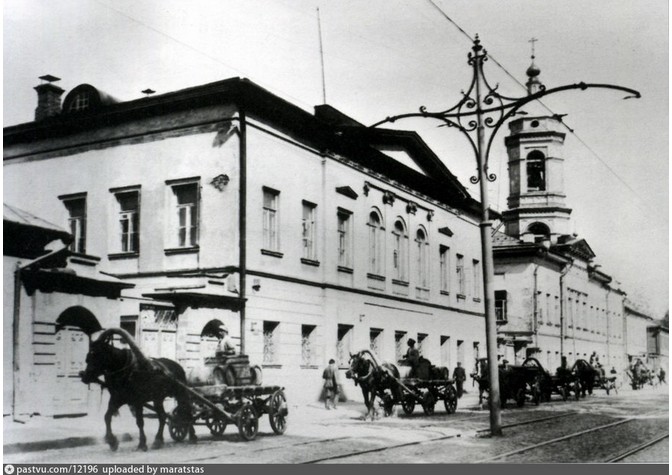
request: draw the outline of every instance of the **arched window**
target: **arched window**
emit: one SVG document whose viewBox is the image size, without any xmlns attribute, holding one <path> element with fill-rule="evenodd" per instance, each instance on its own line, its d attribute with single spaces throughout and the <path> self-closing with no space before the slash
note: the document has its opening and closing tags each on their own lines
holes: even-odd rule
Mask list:
<svg viewBox="0 0 672 475">
<path fill-rule="evenodd" d="M 418 276 L 417 286 L 423 289 L 427 289 L 429 285 L 428 276 L 428 248 L 427 235 L 424 229 L 421 228 L 417 230 L 416 237 L 417 254 L 416 257 Z"/>
<path fill-rule="evenodd" d="M 400 218 L 394 223 L 393 236 L 393 261 L 394 277 L 398 280 L 406 282 L 408 281 L 408 277 L 407 273 L 408 237 L 404 222 Z"/>
<path fill-rule="evenodd" d="M 545 168 L 545 157 L 543 153 L 537 150 L 534 150 L 527 155 L 527 187 L 528 191 L 546 191 Z"/>
<path fill-rule="evenodd" d="M 532 224 L 527 228 L 527 232 L 534 235 L 534 242 L 537 243 L 550 239 L 550 228 L 544 223 L 537 222 Z"/>
<path fill-rule="evenodd" d="M 369 229 L 369 273 L 377 275 L 384 275 L 384 270 L 383 246 L 384 238 L 384 228 L 382 218 L 379 212 L 375 209 L 370 212 L 368 223 Z"/>
</svg>

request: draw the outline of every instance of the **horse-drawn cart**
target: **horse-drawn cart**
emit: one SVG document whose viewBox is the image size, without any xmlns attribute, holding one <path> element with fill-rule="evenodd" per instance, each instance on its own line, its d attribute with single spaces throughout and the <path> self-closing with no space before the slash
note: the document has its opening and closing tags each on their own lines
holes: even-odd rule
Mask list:
<svg viewBox="0 0 672 475">
<path fill-rule="evenodd" d="M 405 414 L 413 414 L 416 404 L 420 404 L 423 410 L 426 415 L 433 415 L 435 411 L 435 406 L 439 400 L 443 400 L 445 409 L 448 414 L 454 413 L 457 407 L 457 392 L 451 379 L 430 379 L 407 378 L 399 380 L 399 384 L 403 391 L 403 395 L 400 403 Z M 395 401 L 388 401 L 383 398 L 383 404 L 386 414 L 391 414 Z"/>
</svg>

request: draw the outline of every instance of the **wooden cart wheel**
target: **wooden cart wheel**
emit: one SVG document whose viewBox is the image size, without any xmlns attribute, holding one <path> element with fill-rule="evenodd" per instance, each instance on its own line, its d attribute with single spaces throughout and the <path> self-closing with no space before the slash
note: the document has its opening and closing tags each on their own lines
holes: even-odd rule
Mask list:
<svg viewBox="0 0 672 475">
<path fill-rule="evenodd" d="M 252 404 L 248 403 L 245 403 L 238 413 L 237 424 L 240 436 L 246 441 L 250 441 L 255 439 L 258 432 L 258 418 Z"/>
<path fill-rule="evenodd" d="M 444 400 L 444 405 L 447 413 L 450 414 L 455 413 L 457 407 L 458 401 L 456 389 L 451 385 L 449 385 L 446 390 L 446 394 Z"/>
<path fill-rule="evenodd" d="M 269 406 L 269 418 L 271 427 L 276 434 L 281 435 L 285 432 L 287 425 L 286 417 L 288 413 L 286 398 L 282 390 L 278 390 L 272 395 Z"/>
<path fill-rule="evenodd" d="M 205 423 L 208 428 L 213 436 L 222 436 L 224 433 L 227 425 L 227 421 L 220 417 L 215 416 L 205 418 Z"/>
<path fill-rule="evenodd" d="M 413 395 L 411 394 L 405 394 L 402 399 L 401 405 L 403 410 L 405 414 L 410 415 L 412 414 L 415 408 L 415 399 Z"/>
<path fill-rule="evenodd" d="M 189 432 L 190 426 L 191 426 L 190 421 L 186 420 L 177 414 L 177 407 L 172 413 L 170 418 L 168 419 L 169 433 L 172 439 L 177 442 L 183 442 Z"/>
<path fill-rule="evenodd" d="M 433 394 L 429 390 L 423 395 L 422 405 L 424 413 L 429 416 L 433 415 L 435 409 L 436 399 Z"/>
</svg>

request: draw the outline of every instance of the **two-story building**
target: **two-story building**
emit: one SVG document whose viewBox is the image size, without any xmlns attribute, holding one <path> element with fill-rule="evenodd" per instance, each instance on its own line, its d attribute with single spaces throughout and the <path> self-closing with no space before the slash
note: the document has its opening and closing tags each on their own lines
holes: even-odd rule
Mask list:
<svg viewBox="0 0 672 475">
<path fill-rule="evenodd" d="M 445 166 L 453 157 L 438 157 L 415 132 L 367 128 L 326 104 L 309 113 L 244 79 L 235 78 L 170 93 L 121 102 L 89 85 L 78 86 L 61 99 L 64 91 L 52 82 L 38 86 L 36 121 L 4 128 L 4 200 L 68 228 L 74 239 L 69 250 L 81 259 L 99 259 L 98 267 L 107 274 L 130 284 L 111 318 L 99 319 L 104 326 L 120 326 L 131 332 L 148 355 L 174 358 L 189 370 L 215 351 L 217 326 L 225 324 L 243 352 L 264 368 L 264 382 L 286 386 L 291 401 L 316 400 L 321 388 L 321 369 L 331 357 L 345 368 L 351 352 L 370 347 L 385 360 L 397 360 L 405 353 L 407 339 L 414 338 L 425 357 L 452 370 L 459 360 L 468 368 L 485 351 L 478 204 Z M 58 315 L 46 310 L 39 320 L 54 322 Z M 358 396 L 346 386 L 347 396 Z"/>
</svg>

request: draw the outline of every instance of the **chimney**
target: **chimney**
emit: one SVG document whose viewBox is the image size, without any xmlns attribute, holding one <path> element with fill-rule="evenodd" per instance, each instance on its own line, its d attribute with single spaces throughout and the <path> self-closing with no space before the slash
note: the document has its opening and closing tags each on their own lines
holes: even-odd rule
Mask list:
<svg viewBox="0 0 672 475">
<path fill-rule="evenodd" d="M 35 121 L 40 121 L 49 117 L 55 116 L 61 114 L 61 96 L 64 92 L 64 90 L 52 83 L 60 80 L 61 79 L 50 75 L 46 75 L 39 78 L 45 82 L 33 88 L 37 91 L 38 97 L 38 105 L 35 111 Z"/>
</svg>

